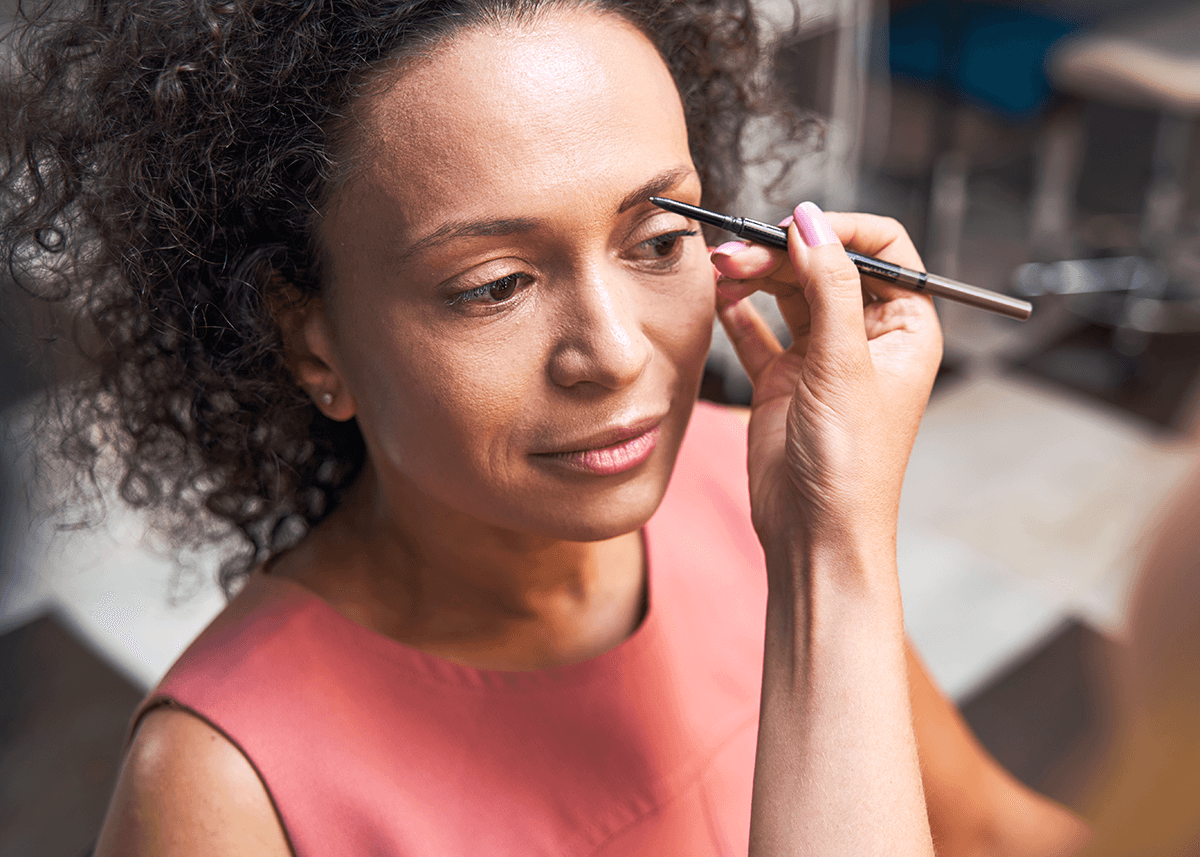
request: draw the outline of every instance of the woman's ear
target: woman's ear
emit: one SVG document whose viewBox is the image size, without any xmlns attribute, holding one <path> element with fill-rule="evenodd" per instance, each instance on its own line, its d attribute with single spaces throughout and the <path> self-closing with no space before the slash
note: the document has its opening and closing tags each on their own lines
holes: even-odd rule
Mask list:
<svg viewBox="0 0 1200 857">
<path fill-rule="evenodd" d="M 340 421 L 351 419 L 356 413 L 356 401 L 348 390 L 343 377 L 338 369 L 336 342 L 323 302 L 318 296 L 307 300 L 288 300 L 284 306 L 278 306 L 274 313 L 281 329 L 287 364 L 297 382 L 310 396 L 320 411 L 329 418 Z"/>
</svg>

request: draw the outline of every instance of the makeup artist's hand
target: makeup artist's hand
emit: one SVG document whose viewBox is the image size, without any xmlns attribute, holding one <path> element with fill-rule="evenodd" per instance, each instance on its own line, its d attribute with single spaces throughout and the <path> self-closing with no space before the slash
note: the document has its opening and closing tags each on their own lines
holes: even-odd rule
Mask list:
<svg viewBox="0 0 1200 857">
<path fill-rule="evenodd" d="M 934 857 L 908 688 L 895 540 L 899 493 L 910 449 L 940 358 L 942 336 L 929 298 L 871 282 L 869 295 L 842 245 L 913 268 L 921 264 L 901 227 L 893 221 L 864 215 L 835 215 L 827 220 L 816 207 L 805 203 L 795 211 L 786 253 L 757 246 L 722 245 L 712 256 L 719 273 L 719 315 L 754 386 L 750 427 L 749 467 L 752 516 L 765 553 L 768 578 L 762 696 L 750 830 L 751 857 L 799 854 L 881 854 Z M 746 301 L 730 303 L 758 289 L 775 294 L 794 341 L 784 350 Z"/>
<path fill-rule="evenodd" d="M 842 246 L 914 269 L 924 269 L 908 235 L 895 220 L 862 214 L 830 214 L 827 219 L 816 206 L 806 202 L 797 208 L 789 228 L 789 251 L 732 242 L 717 247 L 711 259 L 719 272 L 719 316 L 754 386 L 750 432 L 750 487 L 756 528 L 763 539 L 847 535 L 893 540 L 904 469 L 941 355 L 941 332 L 930 298 L 874 280 L 863 281 Z M 785 350 L 744 297 L 759 289 L 775 295 L 794 342 Z"/>
</svg>

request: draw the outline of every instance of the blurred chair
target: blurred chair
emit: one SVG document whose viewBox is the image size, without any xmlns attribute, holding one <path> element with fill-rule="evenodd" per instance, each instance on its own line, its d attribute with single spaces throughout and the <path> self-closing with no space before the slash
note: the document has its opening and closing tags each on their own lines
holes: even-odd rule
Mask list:
<svg viewBox="0 0 1200 857">
<path fill-rule="evenodd" d="M 1052 55 L 1048 67 L 1052 83 L 1059 89 L 1088 98 L 1157 111 L 1160 115 L 1155 149 L 1153 178 L 1145 200 L 1141 236 L 1144 249 L 1159 253 L 1167 252 L 1176 238 L 1185 199 L 1185 180 L 1192 125 L 1200 110 L 1200 4 L 1191 3 L 1121 21 L 1065 40 Z"/>
<path fill-rule="evenodd" d="M 1016 286 L 1026 294 L 1069 294 L 1073 308 L 1087 319 L 1114 327 L 1114 348 L 1128 357 L 1142 353 L 1151 334 L 1200 331 L 1200 284 L 1171 272 L 1186 200 L 1186 180 L 1193 127 L 1200 112 L 1200 5 L 1193 2 L 1159 8 L 1114 21 L 1062 41 L 1051 55 L 1047 67 L 1052 84 L 1061 91 L 1089 99 L 1154 111 L 1159 115 L 1153 154 L 1152 178 L 1143 203 L 1137 255 L 1025 265 L 1015 273 Z M 1042 160 L 1034 211 L 1034 229 L 1045 237 L 1069 227 L 1069 213 L 1085 139 L 1077 123 L 1060 127 L 1056 156 Z"/>
<path fill-rule="evenodd" d="M 924 232 L 920 238 L 929 268 L 947 276 L 957 276 L 963 222 L 968 208 L 968 178 L 972 166 L 964 119 L 971 108 L 980 110 L 1008 126 L 1027 126 L 1041 118 L 1054 93 L 1043 71 L 1045 57 L 1052 46 L 1075 26 L 1052 12 L 1012 2 L 980 2 L 976 0 L 925 0 L 904 6 L 893 13 L 890 28 L 890 65 L 893 77 L 933 91 L 938 98 L 931 119 L 931 169 Z"/>
</svg>

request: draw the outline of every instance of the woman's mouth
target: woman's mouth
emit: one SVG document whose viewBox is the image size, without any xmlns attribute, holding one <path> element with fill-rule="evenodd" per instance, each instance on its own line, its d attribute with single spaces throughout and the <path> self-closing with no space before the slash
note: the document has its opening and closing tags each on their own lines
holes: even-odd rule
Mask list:
<svg viewBox="0 0 1200 857">
<path fill-rule="evenodd" d="M 536 454 L 535 458 L 558 465 L 577 472 L 600 476 L 616 475 L 636 468 L 650 457 L 657 444 L 660 432 L 658 420 L 648 427 L 617 431 L 617 440 L 598 440 L 595 446 L 587 446 L 579 450 Z"/>
</svg>

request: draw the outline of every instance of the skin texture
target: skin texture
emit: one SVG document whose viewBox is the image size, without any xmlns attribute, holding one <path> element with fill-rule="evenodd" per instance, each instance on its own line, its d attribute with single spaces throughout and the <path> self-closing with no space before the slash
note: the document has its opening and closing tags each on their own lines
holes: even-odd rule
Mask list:
<svg viewBox="0 0 1200 857">
<path fill-rule="evenodd" d="M 641 35 L 617 19 L 563 10 L 527 26 L 469 32 L 419 63 L 386 74 L 356 112 L 362 131 L 358 170 L 331 206 L 320 231 L 330 262 L 324 298 L 282 318 L 294 373 L 329 417 L 359 420 L 368 448 L 367 468 L 338 511 L 270 570 L 297 580 L 367 627 L 438 655 L 488 669 L 529 669 L 586 659 L 626 639 L 642 616 L 644 568 L 640 530 L 662 497 L 697 391 L 716 301 L 712 264 L 694 224 L 649 205 L 651 193 L 699 202 L 678 95 L 660 58 Z M 777 295 L 797 340 L 785 353 L 746 306 L 725 307 L 720 315 L 756 384 L 749 463 L 754 520 L 768 557 L 770 596 L 751 854 L 932 854 L 917 748 L 935 748 L 961 766 L 934 764 L 928 776 L 953 778 L 988 761 L 964 730 L 945 729 L 953 710 L 919 671 L 911 706 L 894 550 L 896 509 L 905 463 L 940 355 L 940 335 L 930 302 L 909 292 L 886 292 L 864 312 L 861 283 L 838 243 L 808 250 L 794 232 L 792 258 L 761 249 L 714 259 L 733 295 L 762 287 Z M 125 765 L 96 854 L 288 854 L 287 844 L 265 791 L 248 761 L 219 732 L 185 712 L 161 708 L 143 718 Z M 838 238 L 856 249 L 913 267 L 920 265 L 902 229 L 892 220 L 845 214 L 832 220 Z M 585 473 L 560 454 L 613 443 L 615 431 L 656 429 L 650 455 L 619 473 Z M 993 808 L 983 799 L 933 822 L 977 852 Z M 913 733 L 913 712 L 933 727 L 930 744 Z M 960 783 L 925 784 L 924 794 L 953 791 Z"/>
</svg>

